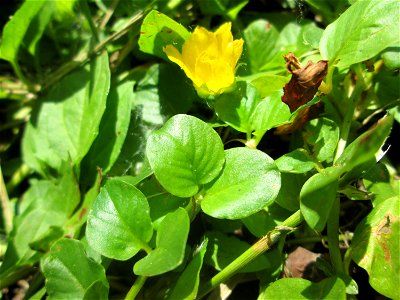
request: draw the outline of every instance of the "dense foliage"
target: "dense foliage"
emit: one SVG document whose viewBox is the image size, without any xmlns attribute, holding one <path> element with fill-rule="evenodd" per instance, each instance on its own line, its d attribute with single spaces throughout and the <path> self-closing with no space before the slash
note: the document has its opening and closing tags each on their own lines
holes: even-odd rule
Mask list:
<svg viewBox="0 0 400 300">
<path fill-rule="evenodd" d="M 400 2 L 396 0 L 278 0 L 274 1 L 224 0 L 83 0 L 33 1 L 3 3 L 1 12 L 2 32 L 0 48 L 0 204 L 0 276 L 1 300 L 16 296 L 31 299 L 199 299 L 213 292 L 215 297 L 238 299 L 333 299 L 386 297 L 400 300 L 400 197 L 398 149 L 400 113 Z"/>
</svg>

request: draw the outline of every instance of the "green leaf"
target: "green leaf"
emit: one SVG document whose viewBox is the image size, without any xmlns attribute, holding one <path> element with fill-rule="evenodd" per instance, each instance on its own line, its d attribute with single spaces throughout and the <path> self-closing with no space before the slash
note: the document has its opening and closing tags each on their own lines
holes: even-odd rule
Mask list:
<svg viewBox="0 0 400 300">
<path fill-rule="evenodd" d="M 299 174 L 306 173 L 314 168 L 314 163 L 307 151 L 299 147 L 298 149 L 283 155 L 275 161 L 278 168 L 281 172 Z"/>
<path fill-rule="evenodd" d="M 202 267 L 203 263 L 203 259 L 207 249 L 208 241 L 206 238 L 197 249 L 195 249 L 193 258 L 192 259 L 180 276 L 170 295 L 168 299 L 172 300 L 179 299 L 191 300 L 196 298 L 200 279 L 200 271 Z"/>
<path fill-rule="evenodd" d="M 277 91 L 281 91 L 282 90 L 284 85 L 289 81 L 289 78 L 286 76 L 277 75 L 268 73 L 260 73 L 254 76 L 249 76 L 250 78 L 248 80 L 257 90 L 260 94 L 262 98 L 264 98 L 273 94 Z"/>
<path fill-rule="evenodd" d="M 261 68 L 272 59 L 273 56 L 278 53 L 279 50 L 276 46 L 279 37 L 279 33 L 273 25 L 267 21 L 263 20 L 257 20 L 248 25 L 248 26 L 243 32 L 243 36 L 247 50 L 247 57 L 249 72 L 250 74 L 254 74 L 260 71 Z"/>
<path fill-rule="evenodd" d="M 228 3 L 229 5 L 229 0 L 210 0 L 208 1 L 199 1 L 198 4 L 200 9 L 203 14 L 210 15 L 225 15 L 226 13 Z"/>
<path fill-rule="evenodd" d="M 189 233 L 190 221 L 186 211 L 182 208 L 178 208 L 177 210 L 167 215 L 160 224 L 157 233 L 156 248 L 145 257 L 134 264 L 134 272 L 136 275 L 149 276 L 155 276 L 172 270 L 179 266 L 183 262 L 187 238 Z"/>
<path fill-rule="evenodd" d="M 29 247 L 33 250 L 45 253 L 49 251 L 51 246 L 54 242 L 55 241 L 59 239 L 64 236 L 64 231 L 61 227 L 55 226 L 50 226 L 47 231 L 36 239 L 29 243 Z"/>
<path fill-rule="evenodd" d="M 343 281 L 337 277 L 331 277 L 323 280 L 318 283 L 314 283 L 310 281 L 300 278 L 288 278 L 280 279 L 268 286 L 265 291 L 263 299 L 280 299 L 284 300 L 289 299 L 329 299 L 333 300 L 346 299 L 346 287 Z"/>
<path fill-rule="evenodd" d="M 240 219 L 256 213 L 266 206 L 272 203 L 278 194 L 281 186 L 281 181 L 280 174 L 272 158 L 260 151 L 246 148 L 233 148 L 226 151 L 226 162 L 222 173 L 216 180 L 205 187 L 205 192 L 204 197 L 201 201 L 201 208 L 207 214 L 215 218 Z"/>
<path fill-rule="evenodd" d="M 206 237 L 207 237 L 209 241 L 208 248 L 205 258 L 205 262 L 210 265 L 214 267 L 216 270 L 220 271 L 230 264 L 233 261 L 251 247 L 248 243 L 244 242 L 233 236 L 229 237 L 217 231 L 211 231 L 206 233 Z M 264 255 L 260 255 L 254 260 L 250 263 L 243 267 L 239 272 L 256 272 L 268 268 L 270 265 L 270 263 Z"/>
<path fill-rule="evenodd" d="M 167 16 L 155 10 L 153 10 L 144 18 L 140 32 L 139 44 L 140 50 L 146 53 L 152 54 L 165 59 L 168 60 L 167 57 L 162 48 L 170 44 L 180 50 L 184 42 L 191 34 L 181 25 Z"/>
<path fill-rule="evenodd" d="M 373 208 L 369 214 L 356 228 L 350 249 L 352 258 L 356 263 L 367 271 L 369 275 L 369 281 L 372 287 L 378 292 L 391 299 L 400 299 L 400 291 L 398 287 L 400 280 L 400 247 L 399 243 L 400 229 L 400 217 L 399 194 L 380 203 Z"/>
<path fill-rule="evenodd" d="M 338 179 L 341 173 L 340 168 L 335 167 L 325 168 L 323 173 L 316 174 L 306 181 L 300 193 L 300 210 L 308 225 L 313 229 L 321 232 L 324 228 L 329 215 L 332 205 L 336 198 L 336 194 L 338 189 Z"/>
<path fill-rule="evenodd" d="M 112 87 L 107 99 L 107 108 L 102 118 L 99 129 L 99 133 L 96 139 L 93 143 L 89 151 L 82 162 L 82 179 L 87 179 L 89 180 L 95 177 L 97 171 L 97 167 L 101 168 L 103 174 L 107 173 L 111 168 L 119 155 L 127 134 L 131 115 L 132 102 L 130 96 L 132 95 L 133 83 L 129 81 L 127 81 L 119 85 Z"/>
<path fill-rule="evenodd" d="M 110 179 L 101 190 L 93 205 L 88 217 L 86 231 L 86 235 L 89 245 L 98 252 L 107 257 L 119 260 L 126 260 L 132 257 L 142 249 L 148 249 L 147 243 L 152 238 L 153 230 L 149 213 L 149 208 L 146 197 L 136 188 L 119 180 Z"/>
<path fill-rule="evenodd" d="M 110 81 L 110 74 L 107 54 L 105 53 L 90 61 L 90 63 L 65 77 L 55 85 L 45 97 L 38 101 L 39 105 L 33 114 L 25 130 L 22 142 L 24 161 L 33 169 L 46 175 L 46 166 L 59 170 L 63 161 L 69 161 L 74 164 L 78 164 L 89 150 L 98 133 L 99 124 L 105 108 Z"/>
<path fill-rule="evenodd" d="M 302 188 L 304 184 L 307 180 L 309 176 L 307 176 L 304 174 L 297 174 L 281 172 L 281 188 L 277 197 L 274 201 L 282 207 L 288 210 L 293 212 L 297 211 L 300 207 L 300 200 L 299 196 Z"/>
<path fill-rule="evenodd" d="M 400 47 L 396 45 L 392 45 L 394 46 L 389 47 L 384 51 L 383 51 L 382 55 L 381 55 L 385 65 L 389 70 L 395 70 L 400 68 Z"/>
<path fill-rule="evenodd" d="M 257 135 L 257 132 L 262 132 L 262 134 L 266 131 L 283 123 L 290 119 L 291 115 L 288 105 L 282 102 L 281 98 L 282 96 L 282 91 L 278 91 L 268 96 L 259 103 L 258 104 L 252 116 L 252 125 L 256 132 L 255 135 Z"/>
<path fill-rule="evenodd" d="M 187 206 L 190 199 L 188 198 L 182 198 L 172 195 L 164 190 L 154 176 L 144 181 L 140 182 L 137 186 L 141 191 L 147 197 L 150 209 L 150 215 L 153 225 L 154 229 L 157 230 L 159 225 L 167 214 L 174 211 L 178 208 Z"/>
<path fill-rule="evenodd" d="M 246 227 L 253 235 L 257 237 L 261 237 L 268 233 L 269 231 L 274 229 L 278 224 L 278 223 L 270 212 L 266 210 L 262 210 L 248 217 L 242 219 L 243 223 Z M 269 209 L 272 205 L 268 207 Z"/>
<path fill-rule="evenodd" d="M 342 169 L 342 173 L 348 172 L 365 163 L 373 159 L 376 162 L 380 155 L 380 150 L 389 134 L 391 130 L 393 122 L 393 117 L 389 116 L 386 116 L 381 119 L 370 129 L 361 135 L 349 145 L 345 149 L 342 154 L 334 164 Z"/>
<path fill-rule="evenodd" d="M 33 19 L 27 31 L 23 41 L 27 48 L 29 52 L 32 56 L 37 56 L 37 47 L 38 43 L 46 29 L 51 20 L 56 9 L 56 3 L 52 2 L 47 2 L 40 10 Z M 43 0 L 39 2 L 44 2 Z M 29 2 L 33 2 L 32 0 Z"/>
<path fill-rule="evenodd" d="M 106 286 L 102 280 L 98 280 L 94 282 L 87 288 L 83 297 L 83 300 L 101 299 L 105 299 L 105 300 L 109 299 L 108 294 L 108 282 Z"/>
<path fill-rule="evenodd" d="M 19 48 L 20 48 L 25 35 L 32 21 L 41 9 L 45 2 L 43 1 L 25 1 L 21 7 L 17 11 L 11 19 L 5 26 L 3 30 L 0 52 L 0 58 L 4 59 L 10 62 L 14 65 L 18 64 L 17 60 L 18 52 Z"/>
<path fill-rule="evenodd" d="M 215 104 L 215 110 L 218 117 L 233 128 L 241 132 L 250 133 L 254 130 L 252 123 L 252 116 L 256 108 L 258 103 L 260 103 L 261 99 L 259 92 L 253 85 L 245 82 L 239 82 L 237 85 L 237 89 L 232 93 L 224 93 L 218 98 Z"/>
<path fill-rule="evenodd" d="M 269 92 L 271 93 L 262 100 L 258 89 L 248 82 L 238 82 L 236 91 L 233 93 L 225 93 L 219 97 L 215 104 L 215 110 L 219 118 L 232 127 L 241 132 L 250 133 L 255 130 L 263 134 L 268 130 L 287 121 L 291 115 L 288 106 L 281 101 L 282 92 L 280 91 L 282 88 L 281 86 L 278 91 Z"/>
<path fill-rule="evenodd" d="M 225 160 L 225 155 L 222 142 L 217 133 L 208 125 L 202 121 L 194 117 L 187 115 L 176 115 L 166 122 L 166 124 L 159 130 L 152 133 L 147 142 L 147 147 L 146 151 L 148 159 L 156 177 L 164 188 L 172 194 L 181 197 L 189 197 L 194 195 L 199 191 L 200 186 L 209 182 L 215 178 L 221 171 Z"/>
<path fill-rule="evenodd" d="M 356 2 L 348 9 L 334 22 L 327 27 L 324 32 L 320 42 L 320 49 L 323 59 L 327 59 L 342 69 L 356 63 L 364 61 L 378 55 L 381 51 L 395 43 L 400 41 L 400 29 L 398 25 L 400 21 L 400 2 L 389 0 L 375 1 L 377 0 L 365 0 Z"/>
<path fill-rule="evenodd" d="M 373 194 L 373 205 L 375 206 L 389 198 L 394 197 L 399 194 L 400 188 L 400 182 L 397 180 L 391 180 L 389 172 L 385 164 L 381 163 L 376 163 L 363 177 L 363 181 L 366 189 Z"/>
<path fill-rule="evenodd" d="M 142 115 L 142 119 L 147 123 L 157 125 L 162 125 L 166 118 L 181 113 L 186 113 L 189 109 L 195 96 L 193 85 L 188 80 L 184 73 L 178 67 L 173 64 L 155 64 L 148 68 L 139 67 L 135 69 L 133 79 L 137 80 L 137 85 L 135 88 L 135 97 L 134 101 L 136 109 L 140 109 Z"/>
<path fill-rule="evenodd" d="M 318 161 L 323 162 L 323 161 L 332 162 L 333 158 L 339 139 L 339 129 L 335 122 L 329 119 L 325 118 L 318 118 L 310 121 L 306 124 L 304 128 L 303 135 L 305 141 L 308 145 L 311 153 Z"/>
<path fill-rule="evenodd" d="M 84 298 L 89 299 L 88 295 L 96 295 L 96 299 L 108 299 L 108 283 L 103 266 L 97 263 L 86 256 L 82 243 L 76 240 L 68 239 L 61 239 L 52 247 L 49 254 L 42 262 L 42 269 L 46 279 L 46 288 L 50 299 L 80 299 Z"/>
<path fill-rule="evenodd" d="M 20 207 L 22 213 L 16 217 L 14 221 L 14 226 L 9 238 L 10 238 L 4 260 L 0 269 L 0 275 L 7 271 L 29 263 L 30 260 L 36 261 L 40 258 L 34 255 L 37 253 L 30 248 L 30 243 L 38 249 L 46 249 L 55 239 L 59 238 L 60 231 L 55 227 L 63 227 L 70 216 L 80 201 L 80 194 L 78 185 L 71 169 L 68 167 L 64 169 L 63 176 L 57 180 L 42 180 L 34 182 L 23 197 L 23 201 L 24 205 Z"/>
</svg>

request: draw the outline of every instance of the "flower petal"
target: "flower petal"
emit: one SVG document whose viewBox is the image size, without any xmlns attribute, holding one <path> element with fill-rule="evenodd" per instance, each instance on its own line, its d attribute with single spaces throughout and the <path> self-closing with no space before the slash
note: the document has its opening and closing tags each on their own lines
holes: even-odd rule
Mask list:
<svg viewBox="0 0 400 300">
<path fill-rule="evenodd" d="M 183 60 L 181 53 L 173 46 L 171 45 L 167 45 L 167 46 L 163 48 L 163 50 L 166 54 L 169 59 L 173 62 L 177 64 L 182 68 L 186 75 L 188 77 L 193 80 L 193 73 Z"/>
<path fill-rule="evenodd" d="M 243 39 L 240 39 L 233 41 L 232 45 L 233 47 L 233 65 L 234 69 L 238 61 L 241 56 L 243 49 L 244 40 Z"/>
<path fill-rule="evenodd" d="M 196 60 L 202 53 L 207 52 L 210 48 L 215 47 L 217 50 L 217 46 L 215 38 L 213 34 L 202 27 L 198 26 L 187 40 L 184 44 L 182 48 L 182 54 L 183 60 L 193 71 L 194 69 Z"/>
<path fill-rule="evenodd" d="M 218 94 L 222 90 L 231 86 L 234 82 L 234 72 L 228 62 L 221 60 L 216 60 L 198 59 L 196 66 L 196 74 L 201 82 L 205 83 L 211 94 Z"/>
</svg>

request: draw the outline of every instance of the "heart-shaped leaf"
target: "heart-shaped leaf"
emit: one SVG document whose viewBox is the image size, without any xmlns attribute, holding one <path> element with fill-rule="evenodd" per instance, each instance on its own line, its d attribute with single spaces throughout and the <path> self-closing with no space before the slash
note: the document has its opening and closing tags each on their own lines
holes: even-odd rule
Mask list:
<svg viewBox="0 0 400 300">
<path fill-rule="evenodd" d="M 220 172 L 223 166 L 225 159 L 225 155 L 222 142 L 217 133 L 208 125 L 204 122 L 194 117 L 187 115 L 176 115 L 166 122 L 166 124 L 159 130 L 152 133 L 148 139 L 146 153 L 152 168 L 156 177 L 164 188 L 170 193 L 180 197 L 190 197 L 196 194 L 199 190 L 201 185 L 208 183 L 216 177 Z"/>
</svg>

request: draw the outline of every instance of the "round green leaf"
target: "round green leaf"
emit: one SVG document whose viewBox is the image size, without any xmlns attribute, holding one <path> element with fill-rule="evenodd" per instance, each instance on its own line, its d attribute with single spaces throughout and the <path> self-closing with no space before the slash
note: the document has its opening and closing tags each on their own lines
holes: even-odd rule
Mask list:
<svg viewBox="0 0 400 300">
<path fill-rule="evenodd" d="M 151 239 L 153 232 L 148 203 L 146 197 L 136 188 L 119 180 L 115 179 L 107 182 L 105 186 L 102 188 L 89 213 L 86 230 L 86 235 L 89 245 L 98 252 L 107 257 L 125 261 L 135 255 L 138 251 L 147 247 L 146 243 Z"/>
<path fill-rule="evenodd" d="M 346 287 L 343 281 L 337 277 L 331 277 L 325 279 L 320 282 L 316 283 L 300 278 L 287 278 L 281 279 L 269 285 L 265 291 L 263 299 L 272 299 L 276 300 L 280 299 L 284 300 L 289 299 L 330 299 L 335 300 L 346 299 Z"/>
<path fill-rule="evenodd" d="M 157 179 L 166 190 L 172 194 L 181 197 L 190 197 L 196 194 L 199 190 L 200 186 L 213 180 L 220 172 L 223 166 L 225 159 L 225 155 L 222 142 L 217 133 L 208 125 L 204 122 L 194 117 L 186 115 L 176 115 L 166 122 L 166 124 L 159 130 L 152 133 L 148 139 L 146 152 L 151 166 Z"/>
<path fill-rule="evenodd" d="M 260 151 L 246 148 L 234 148 L 226 151 L 226 162 L 222 173 L 217 180 L 206 187 L 206 192 L 201 203 L 201 207 L 205 213 L 216 218 L 238 219 L 246 217 L 257 212 L 267 205 L 273 202 L 278 194 L 281 184 L 280 174 L 272 158 Z"/>
<path fill-rule="evenodd" d="M 46 289 L 50 299 L 80 299 L 87 298 L 89 294 L 96 295 L 96 299 L 108 299 L 108 283 L 103 266 L 88 257 L 84 251 L 84 246 L 80 241 L 69 239 L 62 239 L 53 245 L 49 254 L 42 262 L 42 267 L 43 273 L 46 278 Z"/>
</svg>

